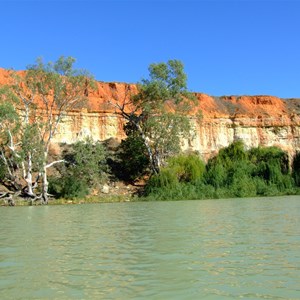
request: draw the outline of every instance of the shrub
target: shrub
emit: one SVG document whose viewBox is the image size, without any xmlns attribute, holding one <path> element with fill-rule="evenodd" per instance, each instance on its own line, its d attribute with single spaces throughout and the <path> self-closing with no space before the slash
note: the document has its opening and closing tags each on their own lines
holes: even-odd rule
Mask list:
<svg viewBox="0 0 300 300">
<path fill-rule="evenodd" d="M 258 175 L 264 177 L 265 180 L 270 181 L 272 180 L 272 176 L 276 177 L 276 172 L 279 172 L 283 174 L 289 174 L 289 162 L 288 155 L 284 151 L 277 147 L 259 147 L 257 148 L 252 148 L 249 152 L 249 157 L 250 161 L 258 167 Z"/>
<path fill-rule="evenodd" d="M 216 157 L 210 159 L 204 170 L 204 164 L 195 156 L 180 155 L 169 160 L 167 166 L 157 175 L 152 177 L 147 187 L 150 195 L 159 195 L 157 199 L 196 199 L 219 198 L 265 196 L 270 196 L 286 194 L 294 194 L 298 192 L 294 184 L 294 180 L 300 185 L 300 154 L 294 159 L 293 166 L 293 179 L 290 174 L 288 157 L 286 153 L 280 149 L 275 147 L 264 148 L 260 147 L 245 151 L 242 141 L 238 141 L 226 148 L 221 149 L 219 153 Z"/>
<path fill-rule="evenodd" d="M 82 198 L 88 195 L 89 193 L 89 188 L 86 182 L 74 177 L 68 177 L 63 180 L 63 186 L 61 194 L 61 197 L 66 198 Z"/>
<path fill-rule="evenodd" d="M 155 192 L 157 192 L 157 190 L 167 188 L 165 189 L 169 190 L 176 187 L 179 183 L 178 179 L 175 173 L 173 171 L 172 173 L 170 169 L 162 169 L 160 173 L 158 174 L 153 175 L 149 180 L 145 189 L 145 193 L 148 194 Z"/>
<path fill-rule="evenodd" d="M 296 185 L 299 186 L 300 186 L 300 152 L 297 152 L 294 157 L 292 164 L 292 175 Z"/>
<path fill-rule="evenodd" d="M 86 140 L 77 142 L 69 149 L 63 153 L 63 157 L 66 162 L 65 165 L 59 168 L 60 177 L 49 177 L 49 193 L 54 195 L 55 197 L 74 198 L 87 196 L 90 188 L 95 187 L 106 179 L 108 169 L 106 161 L 106 152 L 104 147 L 101 143 L 97 142 L 94 143 L 91 139 L 87 138 Z"/>
<path fill-rule="evenodd" d="M 177 177 L 179 182 L 194 182 L 202 178 L 204 173 L 205 167 L 205 165 L 198 155 L 194 154 L 192 154 L 186 155 L 183 154 L 173 157 L 168 160 L 168 169 L 170 169 L 170 171 L 175 173 Z"/>
<path fill-rule="evenodd" d="M 237 197 L 253 197 L 257 195 L 256 190 L 256 185 L 252 178 L 250 178 L 245 175 L 244 176 L 238 177 L 235 178 L 230 188 L 231 189 L 234 196 Z"/>
<path fill-rule="evenodd" d="M 58 178 L 49 177 L 49 192 L 57 198 L 64 198 L 68 199 L 77 198 L 83 198 L 89 194 L 89 188 L 86 182 L 83 181 L 78 178 L 71 176 L 68 177 Z"/>
<path fill-rule="evenodd" d="M 217 156 L 219 163 L 223 164 L 226 168 L 229 168 L 232 164 L 233 162 L 238 161 L 243 161 L 248 159 L 248 155 L 245 149 L 245 147 L 242 141 L 240 140 L 234 142 L 227 147 L 220 149 L 220 150 Z"/>
<path fill-rule="evenodd" d="M 0 182 L 5 179 L 6 175 L 6 171 L 5 166 L 2 160 L 0 160 Z"/>
<path fill-rule="evenodd" d="M 113 163 L 113 171 L 116 176 L 120 179 L 127 181 L 133 181 L 145 174 L 149 166 L 149 160 L 146 148 L 141 137 L 140 136 L 131 134 L 124 141 L 123 139 L 121 143 L 117 150 L 116 159 Z"/>
<path fill-rule="evenodd" d="M 210 185 L 211 185 L 216 188 L 219 188 L 225 186 L 227 181 L 227 170 L 217 158 L 212 158 L 214 159 L 209 160 L 207 165 L 206 167 L 206 171 L 204 175 L 205 182 Z"/>
<path fill-rule="evenodd" d="M 66 154 L 65 152 L 63 157 L 66 162 L 66 167 L 62 173 L 62 177 L 72 177 L 85 183 L 86 185 L 91 187 L 96 185 L 100 182 L 106 181 L 108 168 L 106 160 L 106 151 L 103 145 L 99 142 L 94 142 L 89 138 L 85 139 L 87 140 L 76 142 Z"/>
</svg>

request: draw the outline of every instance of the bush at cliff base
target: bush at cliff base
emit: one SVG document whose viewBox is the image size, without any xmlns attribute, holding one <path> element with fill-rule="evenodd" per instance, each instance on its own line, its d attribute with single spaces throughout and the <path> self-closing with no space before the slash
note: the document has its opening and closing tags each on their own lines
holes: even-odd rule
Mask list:
<svg viewBox="0 0 300 300">
<path fill-rule="evenodd" d="M 294 166 L 297 166 L 298 174 L 294 169 L 292 177 L 287 154 L 279 148 L 273 147 L 264 148 L 260 147 L 246 150 L 242 142 L 238 141 L 225 148 L 221 149 L 216 157 L 210 159 L 204 168 L 204 164 L 197 155 L 180 155 L 169 160 L 167 166 L 161 169 L 160 173 L 151 177 L 145 189 L 145 195 L 148 199 L 159 200 L 201 199 L 218 198 L 268 196 L 291 194 L 297 193 L 293 178 L 300 178 L 299 172 L 300 159 L 294 160 Z"/>
<path fill-rule="evenodd" d="M 297 152 L 293 160 L 292 169 L 293 169 L 292 173 L 293 177 L 294 180 L 296 185 L 299 186 L 300 186 L 300 152 Z"/>
</svg>

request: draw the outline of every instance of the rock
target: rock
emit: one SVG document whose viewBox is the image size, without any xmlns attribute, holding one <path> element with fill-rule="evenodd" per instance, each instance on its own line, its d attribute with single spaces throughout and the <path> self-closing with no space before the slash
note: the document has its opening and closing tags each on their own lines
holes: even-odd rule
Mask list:
<svg viewBox="0 0 300 300">
<path fill-rule="evenodd" d="M 104 184 L 101 190 L 102 193 L 107 194 L 110 192 L 110 187 L 106 184 Z"/>
</svg>

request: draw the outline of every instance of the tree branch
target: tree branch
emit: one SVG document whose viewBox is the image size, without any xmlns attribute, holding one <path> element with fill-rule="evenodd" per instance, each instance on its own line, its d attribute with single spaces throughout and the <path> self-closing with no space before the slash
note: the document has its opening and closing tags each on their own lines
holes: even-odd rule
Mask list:
<svg viewBox="0 0 300 300">
<path fill-rule="evenodd" d="M 53 166 L 54 165 L 58 163 L 67 162 L 64 160 L 59 160 L 52 162 L 46 165 L 45 167 L 46 169 Z"/>
</svg>

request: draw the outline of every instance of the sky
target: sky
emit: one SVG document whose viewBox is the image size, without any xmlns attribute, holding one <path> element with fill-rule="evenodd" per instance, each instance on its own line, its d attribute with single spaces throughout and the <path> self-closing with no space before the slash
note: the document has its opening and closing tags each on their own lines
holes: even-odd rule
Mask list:
<svg viewBox="0 0 300 300">
<path fill-rule="evenodd" d="M 0 0 L 0 67 L 20 70 L 35 62 L 37 57 L 42 57 L 45 62 L 54 61 L 62 55 L 76 58 L 76 68 L 88 69 L 98 81 L 135 83 L 148 76 L 148 67 L 151 63 L 166 62 L 170 59 L 177 59 L 183 62 L 188 78 L 188 87 L 190 91 L 206 93 L 215 96 L 230 95 L 272 95 L 284 98 L 300 98 L 300 1 L 284 0 L 268 0 L 262 1 L 248 0 L 224 1 L 218 0 L 193 0 L 137 1 L 121 0 L 117 1 L 93 0 L 78 1 L 74 0 L 32 1 L 23 0 L 15 1 Z"/>
</svg>

